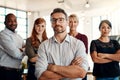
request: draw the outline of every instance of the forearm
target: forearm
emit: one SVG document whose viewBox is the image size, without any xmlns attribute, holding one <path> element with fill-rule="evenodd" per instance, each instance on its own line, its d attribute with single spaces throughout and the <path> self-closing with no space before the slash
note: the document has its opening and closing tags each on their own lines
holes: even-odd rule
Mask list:
<svg viewBox="0 0 120 80">
<path fill-rule="evenodd" d="M 37 55 L 36 57 L 30 58 L 29 61 L 32 62 L 36 62 L 37 60 Z"/>
<path fill-rule="evenodd" d="M 120 53 L 116 54 L 107 54 L 109 55 L 105 58 L 115 61 L 120 61 Z"/>
<path fill-rule="evenodd" d="M 116 53 L 113 54 L 107 53 L 102 54 L 104 53 L 97 54 L 100 55 L 98 56 L 104 59 L 108 59 L 114 61 L 120 61 L 120 51 L 119 49 Z"/>
<path fill-rule="evenodd" d="M 100 64 L 112 62 L 113 61 L 109 59 L 105 59 L 97 57 L 93 59 L 93 62 L 96 63 L 100 63 Z"/>
<path fill-rule="evenodd" d="M 39 79 L 40 80 L 58 80 L 64 77 L 62 77 L 62 76 L 54 72 L 50 71 L 46 70 L 48 71 L 43 72 Z"/>
<path fill-rule="evenodd" d="M 103 53 L 98 53 L 95 51 L 94 50 L 91 54 L 91 57 L 94 63 L 99 63 L 100 64 L 112 62 L 112 60 L 104 58 L 103 55 Z M 101 55 L 102 55 L 102 56 L 101 57 Z"/>
<path fill-rule="evenodd" d="M 52 65 L 52 67 L 48 69 L 63 76 L 69 78 L 84 78 L 87 72 L 82 68 L 81 67 L 77 65 L 63 66 L 56 65 Z"/>
</svg>

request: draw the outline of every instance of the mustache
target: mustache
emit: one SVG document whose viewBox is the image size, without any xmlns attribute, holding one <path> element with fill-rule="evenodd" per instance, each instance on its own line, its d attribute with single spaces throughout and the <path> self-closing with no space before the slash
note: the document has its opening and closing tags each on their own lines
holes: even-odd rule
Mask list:
<svg viewBox="0 0 120 80">
<path fill-rule="evenodd" d="M 9 25 L 12 26 L 17 26 L 17 24 L 11 24 L 13 25 Z"/>
<path fill-rule="evenodd" d="M 54 27 L 63 27 L 61 25 L 57 25 Z"/>
<path fill-rule="evenodd" d="M 54 30 L 57 30 L 58 27 L 63 27 L 60 25 L 56 25 L 54 28 Z"/>
</svg>

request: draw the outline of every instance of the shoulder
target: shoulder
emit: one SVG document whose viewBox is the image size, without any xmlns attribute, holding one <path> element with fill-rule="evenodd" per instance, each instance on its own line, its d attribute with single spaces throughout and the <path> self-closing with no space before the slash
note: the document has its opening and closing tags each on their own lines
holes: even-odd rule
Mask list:
<svg viewBox="0 0 120 80">
<path fill-rule="evenodd" d="M 6 39 L 10 38 L 11 34 L 7 33 L 7 31 L 6 30 L 2 30 L 0 33 L 0 38 L 2 39 Z"/>
<path fill-rule="evenodd" d="M 92 40 L 91 42 L 99 42 L 99 40 L 97 38 L 96 40 Z"/>
<path fill-rule="evenodd" d="M 119 44 L 117 40 L 110 40 L 111 42 L 115 44 Z"/>
<path fill-rule="evenodd" d="M 84 34 L 78 33 L 78 35 L 86 38 L 88 37 Z"/>
<path fill-rule="evenodd" d="M 97 38 L 96 40 L 92 40 L 91 43 L 92 44 L 99 44 L 99 40 Z"/>
<path fill-rule="evenodd" d="M 4 35 L 8 33 L 4 30 L 3 29 L 0 33 L 0 35 Z"/>
<path fill-rule="evenodd" d="M 79 41 L 79 40 L 72 36 L 69 36 L 70 41 L 74 42 Z"/>
<path fill-rule="evenodd" d="M 25 40 L 27 41 L 31 41 L 31 38 L 30 37 Z"/>
<path fill-rule="evenodd" d="M 40 44 L 41 45 L 47 46 L 49 44 L 53 42 L 52 38 L 48 38 L 50 39 L 47 39 Z"/>
<path fill-rule="evenodd" d="M 84 43 L 80 40 L 79 40 L 76 38 L 72 36 L 70 36 L 70 40 L 71 44 L 78 45 L 84 45 Z"/>
<path fill-rule="evenodd" d="M 30 37 L 26 39 L 26 43 L 30 43 L 31 42 L 31 38 Z"/>
</svg>

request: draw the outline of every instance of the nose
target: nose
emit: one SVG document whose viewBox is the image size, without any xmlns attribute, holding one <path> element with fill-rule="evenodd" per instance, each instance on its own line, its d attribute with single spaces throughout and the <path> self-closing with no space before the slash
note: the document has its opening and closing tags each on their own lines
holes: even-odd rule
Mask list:
<svg viewBox="0 0 120 80">
<path fill-rule="evenodd" d="M 16 22 L 14 21 L 10 22 L 13 24 L 16 24 Z"/>
<path fill-rule="evenodd" d="M 72 21 L 71 25 L 73 26 L 74 24 Z"/>
</svg>

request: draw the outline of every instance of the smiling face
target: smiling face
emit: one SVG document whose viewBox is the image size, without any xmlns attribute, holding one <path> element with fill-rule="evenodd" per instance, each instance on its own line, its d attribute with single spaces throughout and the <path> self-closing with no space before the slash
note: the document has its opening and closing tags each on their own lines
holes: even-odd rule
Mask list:
<svg viewBox="0 0 120 80">
<path fill-rule="evenodd" d="M 46 23 L 44 21 L 43 23 L 37 24 L 35 26 L 35 30 L 38 35 L 42 35 L 46 28 Z"/>
<path fill-rule="evenodd" d="M 103 22 L 100 27 L 100 31 L 102 36 L 106 37 L 110 35 L 109 34 L 111 30 L 111 28 L 107 23 Z"/>
<path fill-rule="evenodd" d="M 58 13 L 60 12 L 52 14 L 51 19 L 52 27 L 56 35 L 57 34 L 62 33 L 66 31 L 66 28 L 68 24 L 67 20 L 64 14 L 62 13 Z"/>
<path fill-rule="evenodd" d="M 79 23 L 76 17 L 69 17 L 69 23 L 70 31 L 76 31 L 78 24 Z"/>
<path fill-rule="evenodd" d="M 17 27 L 17 21 L 15 15 L 11 14 L 8 14 L 5 19 L 5 24 L 6 28 L 7 28 L 12 31 L 14 32 Z"/>
</svg>

